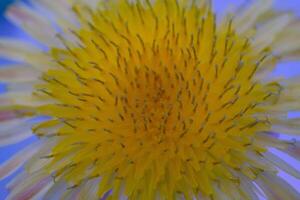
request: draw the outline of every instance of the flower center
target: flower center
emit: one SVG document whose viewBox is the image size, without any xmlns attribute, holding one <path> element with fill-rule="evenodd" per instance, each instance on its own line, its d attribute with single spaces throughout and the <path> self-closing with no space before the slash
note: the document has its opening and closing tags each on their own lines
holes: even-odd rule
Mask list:
<svg viewBox="0 0 300 200">
<path fill-rule="evenodd" d="M 182 192 L 186 187 L 201 191 L 205 194 L 210 194 L 212 190 L 208 180 L 214 177 L 230 176 L 227 166 L 238 169 L 244 163 L 244 159 L 236 159 L 234 152 L 244 152 L 251 144 L 256 151 L 264 151 L 250 142 L 256 131 L 264 131 L 270 128 L 267 117 L 262 114 L 262 107 L 267 106 L 278 97 L 280 88 L 276 83 L 267 85 L 253 81 L 253 77 L 262 63 L 269 60 L 267 51 L 255 52 L 247 38 L 240 38 L 233 29 L 230 21 L 223 27 L 216 27 L 215 17 L 207 6 L 188 5 L 174 1 L 163 1 L 147 5 L 120 1 L 112 3 L 104 10 L 86 12 L 84 8 L 76 10 L 82 21 L 82 28 L 78 31 L 72 32 L 80 44 L 76 45 L 61 37 L 66 49 L 52 49 L 51 54 L 58 64 L 57 69 L 46 72 L 43 77 L 45 83 L 37 87 L 41 94 L 50 97 L 55 103 L 39 107 L 40 112 L 53 117 L 52 121 L 39 125 L 35 130 L 37 134 L 45 127 L 52 127 L 60 137 L 53 147 L 52 161 L 47 168 L 57 176 L 62 176 L 77 186 L 86 180 L 86 173 L 90 178 L 101 177 L 99 196 L 112 188 L 116 194 L 123 184 L 127 195 L 133 197 L 140 195 L 149 195 L 153 198 L 158 190 L 164 196 L 172 195 L 177 192 Z M 71 165 L 66 165 L 65 159 L 71 161 Z"/>
</svg>

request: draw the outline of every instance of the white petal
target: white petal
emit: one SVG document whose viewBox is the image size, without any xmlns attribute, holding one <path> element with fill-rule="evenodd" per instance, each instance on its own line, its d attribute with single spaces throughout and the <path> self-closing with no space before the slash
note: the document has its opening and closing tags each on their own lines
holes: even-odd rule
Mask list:
<svg viewBox="0 0 300 200">
<path fill-rule="evenodd" d="M 262 156 L 261 155 L 251 151 L 248 151 L 246 155 L 247 155 L 248 163 L 257 168 L 264 170 L 272 171 L 276 172 L 277 170 L 270 161 L 266 159 Z"/>
<path fill-rule="evenodd" d="M 285 141 L 279 139 L 279 135 L 278 137 L 275 133 L 268 132 L 264 132 L 266 133 L 256 133 L 254 141 L 254 143 L 259 145 L 260 146 L 271 147 L 275 147 L 280 149 L 284 149 L 288 147 L 289 146 L 289 142 Z"/>
<path fill-rule="evenodd" d="M 94 179 L 89 181 L 85 184 L 83 186 L 79 194 L 79 199 L 84 199 L 84 198 L 92 200 L 95 200 L 99 199 L 97 192 L 98 192 L 99 185 L 100 179 L 98 178 L 96 179 Z"/>
<path fill-rule="evenodd" d="M 72 11 L 71 4 L 66 0 L 60 0 L 59 5 L 57 2 L 50 0 L 31 0 L 31 3 L 37 8 L 41 10 L 43 10 L 50 11 L 51 17 L 54 17 L 55 23 L 56 23 L 61 26 L 62 29 L 74 28 L 74 25 L 79 23 L 76 20 L 76 16 L 74 12 Z"/>
<path fill-rule="evenodd" d="M 18 115 L 18 113 L 17 112 L 9 110 L 7 111 L 8 110 L 3 110 L 1 111 L 0 112 L 0 122 L 7 121 L 17 118 L 19 116 L 21 116 L 21 112 L 20 114 L 19 112 L 20 115 Z M 0 99 L 0 106 L 4 104 L 7 104 L 8 102 L 8 100 L 1 100 L 1 97 Z"/>
<path fill-rule="evenodd" d="M 275 132 L 286 134 L 295 135 L 299 135 L 300 133 L 300 123 L 299 125 L 300 120 L 299 118 L 289 119 L 285 119 L 275 118 L 270 120 L 272 124 L 275 124 L 272 126 L 272 130 Z M 298 104 L 300 103 L 296 102 L 294 103 L 298 103 Z"/>
<path fill-rule="evenodd" d="M 40 71 L 38 72 L 46 71 L 51 68 L 57 67 L 57 63 L 56 65 L 52 60 L 54 59 L 52 57 L 45 53 L 35 46 L 29 43 L 23 41 L 10 38 L 1 38 L 0 36 L 0 57 L 6 58 L 10 60 L 22 62 L 24 62 L 28 64 L 36 70 Z"/>
<path fill-rule="evenodd" d="M 31 56 L 40 51 L 39 50 L 39 49 L 31 44 L 26 42 L 14 39 L 0 37 L 0 56 L 6 58 L 13 60 L 19 61 L 23 61 L 27 59 L 29 55 L 30 56 Z"/>
<path fill-rule="evenodd" d="M 226 195 L 228 194 L 226 194 L 221 190 L 217 184 L 215 184 L 213 185 L 214 193 L 213 195 L 214 199 L 223 200 L 230 200 L 231 198 Z"/>
<path fill-rule="evenodd" d="M 39 147 L 38 145 L 31 144 L 30 146 L 22 150 L 21 150 L 11 158 L 4 163 L 0 166 L 0 180 L 5 178 L 13 173 L 18 169 L 27 161 L 38 151 Z"/>
<path fill-rule="evenodd" d="M 36 96 L 32 95 L 33 89 L 32 91 L 26 92 L 7 92 L 3 94 L 0 94 L 0 106 L 8 106 L 8 107 L 13 105 L 22 106 L 32 106 L 34 107 L 47 104 L 53 102 L 51 99 L 46 99 L 40 98 Z"/>
<path fill-rule="evenodd" d="M 40 73 L 32 68 L 28 66 L 24 65 L 9 65 L 11 66 L 1 67 L 0 70 L 0 81 L 9 82 L 24 82 L 33 80 L 37 80 Z"/>
<path fill-rule="evenodd" d="M 77 186 L 77 188 L 66 190 L 61 199 L 68 200 L 81 200 L 78 196 L 80 191 L 80 187 L 78 188 Z"/>
<path fill-rule="evenodd" d="M 44 175 L 46 174 L 40 173 L 38 174 L 34 174 L 30 176 L 26 179 L 22 181 L 22 184 L 20 184 L 11 192 L 7 198 L 7 200 L 29 200 L 31 199 L 46 187 L 50 184 L 52 180 L 51 177 Z"/>
<path fill-rule="evenodd" d="M 21 4 L 17 4 L 10 6 L 7 11 L 6 15 L 12 22 L 21 27 L 35 38 L 49 46 L 54 46 L 59 44 L 59 42 L 55 36 L 56 36 L 57 32 L 52 26 L 52 25 L 49 20 L 48 20 L 42 15 L 40 15 L 36 12 L 26 6 L 25 6 Z"/>
<path fill-rule="evenodd" d="M 30 118 L 28 117 L 24 118 L 18 118 L 11 120 L 7 120 L 3 122 L 0 122 L 0 135 L 5 134 L 3 135 L 7 134 L 4 132 L 8 131 L 13 128 L 19 125 L 19 124 L 23 124 L 27 122 Z"/>
<path fill-rule="evenodd" d="M 29 176 L 28 175 L 24 170 L 19 173 L 10 181 L 9 182 L 6 186 L 6 188 L 10 191 L 11 191 L 20 184 L 21 184 L 21 181 L 25 179 L 25 178 Z"/>
<path fill-rule="evenodd" d="M 15 144 L 24 140 L 33 136 L 32 132 L 29 130 L 23 131 L 19 129 L 18 128 L 18 132 L 17 130 L 14 132 L 10 132 L 11 135 L 6 135 L 5 137 L 1 136 L 0 139 L 1 139 L 0 144 L 0 146 L 6 146 L 8 145 Z"/>
<path fill-rule="evenodd" d="M 58 26 L 59 34 L 65 40 L 70 42 L 74 45 L 75 44 L 81 44 L 81 41 L 71 32 L 77 30 L 80 28 L 80 24 L 78 18 L 75 13 L 72 7 L 73 5 L 74 7 L 74 2 L 70 2 L 67 0 L 61 0 L 59 4 L 58 5 L 55 1 L 47 0 L 32 0 L 32 3 L 37 10 L 43 12 L 47 12 L 49 18 L 52 22 Z M 65 47 L 61 41 L 59 41 L 58 47 L 61 48 L 65 48 Z"/>
<path fill-rule="evenodd" d="M 286 14 L 277 17 L 267 22 L 259 28 L 254 39 L 253 44 L 258 51 L 259 51 L 269 46 L 274 42 L 277 37 L 288 25 L 292 20 L 292 16 L 288 14 Z"/>
<path fill-rule="evenodd" d="M 30 199 L 31 200 L 40 200 L 45 198 L 43 198 L 45 195 L 54 184 L 52 180 L 51 182 L 50 182 L 45 186 Z"/>
<path fill-rule="evenodd" d="M 49 200 L 60 199 L 63 195 L 65 191 L 66 191 L 68 187 L 66 183 L 63 181 L 58 181 L 60 182 L 55 182 L 53 186 L 49 189 L 45 195 L 44 194 L 43 200 Z"/>
<path fill-rule="evenodd" d="M 7 198 L 8 199 L 12 199 L 21 193 L 23 193 L 30 188 L 39 182 L 44 179 L 51 179 L 45 172 L 41 171 L 34 173 L 32 173 L 30 174 L 25 171 L 23 171 L 15 177 L 7 186 L 8 190 L 9 188 L 11 192 Z"/>
<path fill-rule="evenodd" d="M 298 19 L 296 20 L 293 21 L 295 22 L 290 23 L 289 26 L 284 29 L 278 37 L 274 43 L 273 47 L 276 54 L 277 54 L 284 57 L 285 58 L 289 58 L 294 55 L 294 54 L 298 56 L 297 58 L 299 59 L 300 55 L 300 42 L 299 38 L 300 32 L 300 23 Z"/>
<path fill-rule="evenodd" d="M 270 200 L 276 199 L 281 200 L 298 200 L 300 196 L 300 194 L 294 189 L 286 182 L 285 181 L 274 174 L 267 172 L 262 172 L 255 181 L 265 194 Z"/>
<path fill-rule="evenodd" d="M 295 141 L 291 143 L 290 144 L 288 147 L 288 148 L 281 150 L 291 156 L 300 161 L 300 141 Z"/>
<path fill-rule="evenodd" d="M 266 152 L 262 154 L 265 156 L 264 157 L 271 162 L 276 166 L 287 173 L 295 177 L 296 178 L 300 179 L 300 171 L 299 171 L 280 158 L 274 154 L 270 152 Z"/>
<path fill-rule="evenodd" d="M 98 3 L 102 1 L 96 0 L 73 0 L 75 4 L 76 3 L 80 3 L 88 5 L 89 7 L 93 9 L 96 8 L 98 7 L 96 6 L 100 4 Z"/>
<path fill-rule="evenodd" d="M 241 189 L 248 194 L 251 200 L 259 200 L 259 198 L 256 191 L 257 191 L 257 189 L 253 183 L 253 181 L 247 177 L 241 174 L 239 174 L 240 184 Z"/>
<path fill-rule="evenodd" d="M 17 92 L 15 93 L 20 92 L 26 92 L 30 94 L 31 94 L 34 89 L 34 85 L 37 83 L 39 83 L 35 80 L 33 81 L 28 81 L 20 83 L 12 82 L 6 84 L 6 90 L 7 88 L 8 92 L 13 92 L 11 93 Z"/>
<path fill-rule="evenodd" d="M 33 136 L 31 129 L 31 128 L 34 123 L 31 121 L 24 121 L 24 122 L 17 124 L 15 124 L 17 125 L 6 130 L 1 130 L 0 128 L 0 146 L 5 146 L 10 144 L 14 144 L 21 141 Z"/>
<path fill-rule="evenodd" d="M 257 22 L 257 19 L 266 12 L 272 7 L 273 1 L 271 0 L 262 0 L 260 1 L 255 1 L 246 11 L 242 12 L 242 14 L 237 16 L 235 19 L 235 24 L 238 32 L 241 33 L 245 33 L 245 32 L 254 28 Z"/>
<path fill-rule="evenodd" d="M 33 174 L 41 170 L 43 170 L 44 166 L 47 164 L 52 160 L 50 159 L 40 159 L 43 157 L 50 154 L 51 150 L 57 143 L 57 139 L 53 138 L 51 138 L 50 142 L 46 137 L 45 139 L 41 138 L 40 141 L 41 139 L 42 146 L 36 154 L 31 158 L 30 162 L 26 163 L 26 165 L 25 167 L 27 172 L 31 174 Z"/>
</svg>

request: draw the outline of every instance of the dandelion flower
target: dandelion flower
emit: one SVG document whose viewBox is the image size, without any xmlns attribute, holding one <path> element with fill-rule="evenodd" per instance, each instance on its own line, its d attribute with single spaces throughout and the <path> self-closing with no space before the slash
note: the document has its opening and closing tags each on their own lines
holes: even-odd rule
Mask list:
<svg viewBox="0 0 300 200">
<path fill-rule="evenodd" d="M 257 199 L 262 194 L 268 199 L 300 199 L 300 194 L 277 175 L 279 169 L 295 177 L 300 179 L 300 171 L 269 150 L 275 148 L 300 160 L 300 142 L 285 140 L 280 137 L 282 133 L 294 136 L 300 135 L 300 118 L 291 119 L 287 117 L 288 112 L 300 109 L 299 97 L 300 83 L 297 79 L 279 78 L 272 76 L 273 69 L 281 61 L 300 58 L 300 22 L 292 13 L 274 11 L 270 0 L 257 1 L 217 19 L 210 1 L 198 0 L 114 0 L 108 1 L 94 0 L 68 1 L 37 0 L 30 7 L 17 3 L 7 10 L 7 17 L 21 27 L 42 45 L 38 46 L 11 38 L 0 38 L 0 54 L 19 64 L 0 69 L 0 78 L 7 86 L 7 91 L 1 94 L 0 104 L 0 146 L 13 144 L 35 135 L 40 139 L 19 152 L 0 167 L 0 177 L 5 178 L 24 165 L 23 170 L 7 186 L 11 192 L 7 199 L 123 199 Z M 42 122 L 36 122 L 36 118 L 42 116 Z"/>
</svg>

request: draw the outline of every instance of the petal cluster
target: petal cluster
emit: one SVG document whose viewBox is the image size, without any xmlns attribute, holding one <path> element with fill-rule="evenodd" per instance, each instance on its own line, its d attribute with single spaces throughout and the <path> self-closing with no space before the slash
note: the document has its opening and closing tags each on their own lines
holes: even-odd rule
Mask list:
<svg viewBox="0 0 300 200">
<path fill-rule="evenodd" d="M 272 10 L 272 0 L 256 1 L 243 10 L 239 9 L 218 20 L 210 1 L 169 0 L 155 1 L 132 1 L 126 0 L 104 1 L 71 1 L 63 0 L 59 6 L 50 0 L 40 0 L 33 3 L 34 9 L 18 4 L 8 8 L 7 16 L 40 42 L 43 48 L 10 38 L 0 39 L 0 55 L 21 63 L 0 69 L 0 78 L 7 86 L 7 92 L 0 95 L 0 145 L 13 144 L 35 135 L 39 138 L 37 142 L 22 150 L 0 167 L 0 178 L 5 178 L 25 163 L 25 168 L 8 186 L 12 191 L 8 198 L 19 199 L 43 198 L 48 199 L 93 199 L 106 198 L 119 199 L 123 198 L 134 199 L 258 199 L 261 194 L 270 199 L 298 199 L 300 195 L 278 175 L 278 168 L 299 179 L 300 172 L 269 150 L 275 148 L 299 160 L 299 142 L 281 139 L 280 134 L 299 135 L 299 119 L 288 119 L 288 112 L 300 109 L 297 97 L 299 82 L 295 79 L 274 78 L 271 73 L 279 62 L 289 59 L 299 58 L 300 43 L 296 40 L 300 34 L 299 20 L 290 13 L 277 13 Z M 39 13 L 42 9 L 50 11 L 45 17 Z M 48 116 L 38 123 L 36 117 Z"/>
</svg>

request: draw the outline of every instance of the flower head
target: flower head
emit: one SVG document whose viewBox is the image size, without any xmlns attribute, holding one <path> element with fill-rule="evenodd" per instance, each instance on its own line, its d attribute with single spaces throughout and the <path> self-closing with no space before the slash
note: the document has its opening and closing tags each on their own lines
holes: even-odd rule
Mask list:
<svg viewBox="0 0 300 200">
<path fill-rule="evenodd" d="M 1 69 L 0 77 L 7 85 L 8 92 L 1 94 L 0 118 L 1 122 L 1 144 L 6 145 L 15 143 L 31 136 L 30 129 L 40 139 L 0 167 L 0 177 L 5 177 L 25 163 L 25 169 L 8 187 L 12 189 L 11 199 L 28 199 L 39 196 L 52 199 L 95 199 L 110 196 L 114 199 L 126 197 L 130 199 L 174 199 L 183 197 L 187 199 L 224 199 L 257 199 L 260 189 L 268 199 L 298 199 L 300 195 L 277 176 L 277 169 L 283 170 L 300 179 L 299 171 L 268 150 L 271 146 L 299 159 L 299 142 L 279 139 L 280 133 L 298 134 L 299 122 L 287 118 L 288 111 L 300 109 L 297 100 L 298 81 L 272 77 L 271 73 L 277 63 L 285 59 L 299 58 L 300 43 L 296 40 L 300 34 L 299 22 L 292 14 L 273 12 L 270 0 L 257 1 L 244 10 L 228 14 L 218 22 L 209 1 L 170 0 L 154 1 L 141 1 L 117 0 L 111 1 L 61 1 L 60 5 L 48 0 L 41 0 L 32 4 L 47 9 L 52 15 L 48 18 L 40 15 L 36 10 L 17 4 L 8 9 L 7 16 L 43 44 L 45 48 L 41 48 L 11 39 L 0 39 L 0 54 L 14 60 L 20 61 L 21 65 Z M 39 123 L 32 120 L 39 116 L 49 116 Z"/>
</svg>

